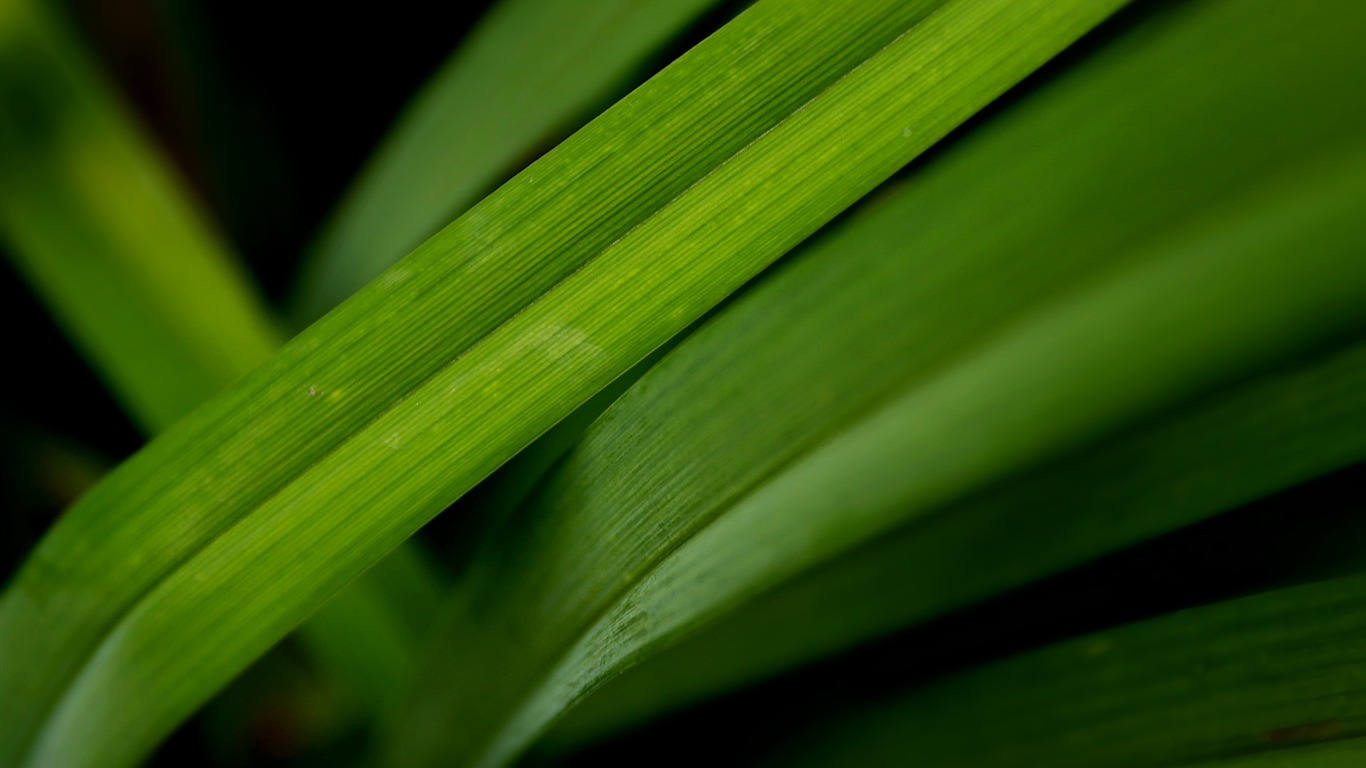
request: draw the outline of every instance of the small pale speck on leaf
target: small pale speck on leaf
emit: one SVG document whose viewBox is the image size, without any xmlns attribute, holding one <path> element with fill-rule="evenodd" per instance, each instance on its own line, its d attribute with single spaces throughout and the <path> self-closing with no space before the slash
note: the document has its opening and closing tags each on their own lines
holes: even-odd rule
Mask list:
<svg viewBox="0 0 1366 768">
<path fill-rule="evenodd" d="M 307 390 L 307 394 L 310 398 L 315 397 L 323 393 L 322 391 L 315 386 L 309 386 Z"/>
</svg>

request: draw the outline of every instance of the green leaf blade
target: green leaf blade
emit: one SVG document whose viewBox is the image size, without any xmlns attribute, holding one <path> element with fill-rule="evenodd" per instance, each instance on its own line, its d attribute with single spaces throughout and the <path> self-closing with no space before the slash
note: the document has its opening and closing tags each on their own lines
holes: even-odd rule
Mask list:
<svg viewBox="0 0 1366 768">
<path fill-rule="evenodd" d="M 1362 322 L 1359 299 L 1366 276 L 1355 256 L 1361 246 L 1359 224 L 1366 212 L 1366 156 L 1361 156 L 1323 191 L 1284 209 L 1258 206 L 1250 229 L 1220 233 L 1107 287 L 1010 334 L 987 353 L 898 400 L 809 455 L 671 551 L 590 625 L 506 725 L 494 753 L 541 731 L 569 705 L 622 668 L 807 569 L 983 484 L 1020 470 L 1042 457 L 1134 420 L 1184 390 L 1196 390 L 1217 371 L 1238 370 L 1271 337 L 1303 314 L 1331 307 L 1349 327 Z M 1260 302 L 1243 316 L 1222 315 L 1203 340 L 1189 325 L 1205 311 L 1204 298 L 1225 290 Z M 1307 270 L 1299 273 L 1283 255 L 1312 234 L 1328 235 L 1314 250 L 1325 259 L 1297 262 Z M 1186 335 L 1170 346 L 1152 343 L 1142 332 L 1115 332 L 1125 324 L 1152 324 L 1154 336 Z M 1018 413 L 1005 416 L 991 410 L 1003 385 L 1011 388 Z M 1286 286 L 1306 287 L 1321 278 L 1325 282 L 1297 297 Z M 1140 323 L 1135 320 L 1161 299 L 1165 304 Z M 1123 363 L 1110 358 L 1116 348 L 1130 353 Z M 1307 327 L 1307 339 L 1334 329 Z M 912 461 L 918 472 L 907 478 L 906 462 Z"/>
<path fill-rule="evenodd" d="M 614 679 L 575 708 L 547 739 L 552 749 L 563 751 L 624 727 L 830 655 L 904 627 L 923 622 L 1109 552 L 1361 461 L 1366 453 L 1366 350 L 1358 345 L 1301 368 L 1218 393 L 1101 445 L 1091 445 L 1053 464 L 938 511 L 783 584 L 703 631 Z"/>
<path fill-rule="evenodd" d="M 488 755 L 510 755 L 601 682 L 727 608 L 857 541 L 1181 402 L 1346 338 L 1360 325 L 1360 266 L 1351 264 L 1361 190 L 1352 172 L 1330 173 L 1334 151 L 1360 162 L 1361 104 L 1340 100 L 1333 89 L 1364 71 L 1347 4 L 1328 14 L 1265 4 L 1254 9 L 1212 4 L 1179 9 L 1115 45 L 1109 64 L 1087 62 L 1070 82 L 981 138 L 909 184 L 904 203 L 888 199 L 874 236 L 854 235 L 763 285 L 680 346 L 607 413 L 532 504 L 485 553 L 444 645 L 470 648 L 467 660 L 443 658 L 430 665 L 410 722 L 391 737 L 394 765 L 466 753 L 469 741 L 485 738 L 492 708 L 515 712 Z M 826 489 L 800 484 L 802 462 L 897 397 L 925 397 L 861 441 L 857 458 L 829 459 Z M 766 522 L 720 534 L 737 507 L 785 482 L 791 492 L 766 505 Z M 1326 259 L 1291 278 L 1292 254 L 1304 247 Z M 816 520 L 830 524 L 781 551 L 778 544 Z M 1053 403 L 1013 401 L 1012 381 Z M 853 507 L 869 516 L 858 524 L 830 513 Z M 942 470 L 937 487 L 905 484 Z M 1337 223 L 1315 240 L 1320 214 Z M 1106 411 L 1070 413 L 1071 400 Z M 1053 418 L 1077 428 L 1064 439 Z M 1202 87 L 1183 91 L 1185 76 Z M 1282 85 L 1265 99 L 1266 82 Z"/>
<path fill-rule="evenodd" d="M 118 103 L 71 38 L 38 5 L 16 1 L 0 19 L 0 110 L 7 116 L 0 132 L 0 229 L 17 264 L 143 431 L 161 430 L 267 358 L 281 340 L 273 321 L 226 247 L 190 201 L 168 167 Z"/>
<path fill-rule="evenodd" d="M 282 343 L 274 321 L 227 248 L 171 168 L 67 30 L 41 6 L 20 1 L 0 32 L 0 113 L 6 123 L 0 137 L 0 229 L 25 277 L 145 433 L 156 434 L 266 359 Z M 329 672 L 374 700 L 393 700 L 403 688 L 391 671 L 413 667 L 417 623 L 386 612 L 383 602 L 410 601 L 434 607 L 434 577 L 425 571 L 400 589 L 387 589 L 365 578 L 338 595 L 318 622 L 301 627 L 305 644 Z M 395 556 L 415 570 L 419 554 L 409 548 Z M 358 654 L 349 646 L 368 641 L 369 653 Z"/>
<path fill-rule="evenodd" d="M 785 765 L 902 765 L 911 756 L 950 768 L 997 768 L 1051 765 L 1061 768 L 1188 765 L 1342 765 L 1345 757 L 1362 753 L 1358 738 L 1366 729 L 1366 710 L 1360 695 L 1366 683 L 1366 661 L 1362 655 L 1364 579 L 1352 576 L 1204 606 L 1078 638 L 987 665 L 904 694 L 883 706 L 866 707 L 799 740 L 775 762 Z M 1332 755 L 1323 763 L 1301 756 Z M 1333 739 L 1346 741 L 1314 747 L 1315 742 Z"/>
<path fill-rule="evenodd" d="M 341 302 L 464 210 L 531 146 L 605 94 L 657 48 L 717 0 L 616 0 L 583 6 L 544 0 L 511 0 L 499 3 L 413 101 L 330 220 L 305 265 L 298 304 L 300 313 L 311 321 Z"/>
<path fill-rule="evenodd" d="M 33 728 L 53 708 L 29 760 L 34 765 L 118 765 L 134 761 L 209 694 L 330 595 L 522 446 L 820 224 L 1117 7 L 1118 1 L 1023 4 L 975 0 L 940 5 L 876 2 L 838 10 L 816 2 L 761 3 L 536 164 L 295 340 L 262 367 L 156 440 L 87 496 L 39 547 L 0 603 L 0 652 L 21 662 L 0 670 L 0 710 L 8 748 L 23 751 Z M 1016 32 L 987 52 L 956 44 L 980 28 Z M 117 691 L 158 691 L 129 708 Z M 903 134 L 907 117 L 922 128 L 913 138 Z"/>
</svg>

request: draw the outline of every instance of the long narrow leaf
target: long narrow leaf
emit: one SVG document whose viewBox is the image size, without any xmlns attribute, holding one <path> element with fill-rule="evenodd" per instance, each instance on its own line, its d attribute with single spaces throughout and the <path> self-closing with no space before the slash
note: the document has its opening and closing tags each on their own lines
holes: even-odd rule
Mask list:
<svg viewBox="0 0 1366 768">
<path fill-rule="evenodd" d="M 300 284 L 299 313 L 310 321 L 337 305 L 470 206 L 534 144 L 605 96 L 667 40 L 718 0 L 609 0 L 583 4 L 549 0 L 505 0 L 499 3 L 417 96 L 344 199 L 309 256 Z"/>
<path fill-rule="evenodd" d="M 1158 535 L 1366 458 L 1366 348 L 1358 346 L 1301 369 L 1216 394 L 1138 431 L 1068 457 L 1047 468 L 936 513 L 785 584 L 700 634 L 613 680 L 579 706 L 551 736 L 561 749 L 847 648 L 855 644 L 1003 592 L 1130 543 Z"/>
<path fill-rule="evenodd" d="M 863 709 L 794 743 L 775 765 L 905 765 L 908 760 L 949 768 L 1023 768 L 1046 765 L 1061 768 L 1136 768 L 1201 764 L 1227 756 L 1230 765 L 1302 765 L 1295 748 L 1325 740 L 1357 737 L 1366 732 L 1366 578 L 1358 576 L 1277 591 L 1187 611 L 1080 638 L 977 669 L 902 695 L 891 703 Z M 1329 747 L 1326 754 L 1362 755 L 1362 745 L 1348 741 L 1345 750 Z M 1247 756 L 1270 751 L 1264 759 Z"/>
<path fill-rule="evenodd" d="M 338 303 L 464 210 L 515 162 L 532 159 L 536 144 L 581 117 L 585 108 L 635 75 L 644 59 L 718 0 L 611 0 L 578 7 L 553 0 L 503 0 L 486 17 L 414 99 L 334 213 L 306 259 L 296 298 L 296 315 L 312 320 Z M 648 364 L 647 359 L 523 451 L 462 503 L 462 512 L 473 508 L 481 518 L 469 524 L 478 529 L 526 492 L 527 488 Z"/>
<path fill-rule="evenodd" d="M 19 0 L 0 35 L 0 56 L 13 63 L 0 69 L 0 115 L 9 131 L 0 129 L 0 231 L 29 280 L 78 345 L 94 361 L 146 433 L 156 434 L 263 361 L 281 342 L 274 323 L 208 222 L 189 203 L 191 196 L 58 21 L 46 15 L 42 6 Z M 328 668 L 371 701 L 394 698 L 408 679 L 395 670 L 412 668 L 417 640 L 414 623 L 390 614 L 387 603 L 418 601 L 427 612 L 433 604 L 434 584 L 389 591 L 364 578 L 334 599 L 319 620 L 302 627 L 303 641 Z M 392 568 L 427 574 L 415 551 L 397 551 Z M 364 655 L 349 649 L 366 646 Z"/>
<path fill-rule="evenodd" d="M 0 603 L 0 742 L 9 764 L 27 751 L 32 765 L 122 765 L 134 761 L 209 695 L 329 596 L 551 424 L 968 116 L 1113 11 L 1119 0 L 867 2 L 851 6 L 769 0 L 752 8 L 421 247 L 244 379 L 157 439 L 82 500 L 37 548 Z"/>
<path fill-rule="evenodd" d="M 147 432 L 161 430 L 267 358 L 281 341 L 265 310 L 234 261 L 157 154 L 61 27 L 51 22 L 41 6 L 24 0 L 8 0 L 0 17 L 0 231 L 19 267 L 134 419 Z"/>
<path fill-rule="evenodd" d="M 629 664 L 749 597 L 912 518 L 1212 389 L 1343 337 L 1363 321 L 1360 166 L 1330 174 L 1336 151 L 1359 161 L 1363 108 L 1334 90 L 1366 70 L 1357 37 L 1361 15 L 1355 6 L 1204 3 L 1180 6 L 1138 28 L 929 167 L 866 226 L 855 223 L 690 338 L 608 411 L 534 502 L 482 553 L 474 583 L 440 646 L 467 650 L 435 660 L 410 716 L 393 738 L 392 763 L 412 764 L 483 753 L 493 761 L 519 750 L 580 697 Z"/>
<path fill-rule="evenodd" d="M 790 470 L 748 493 L 724 515 L 665 552 L 664 557 L 611 579 L 612 560 L 577 560 L 564 537 L 542 562 L 582 562 L 595 571 L 588 589 L 614 599 L 577 635 L 569 623 L 571 646 L 545 673 L 543 650 L 564 642 L 566 621 L 540 622 L 539 635 L 516 630 L 520 616 L 483 615 L 488 634 L 464 644 L 485 666 L 473 671 L 462 663 L 456 724 L 487 714 L 492 696 L 524 693 L 487 750 L 490 764 L 517 752 L 569 706 L 616 671 L 803 571 L 887 531 L 898 523 L 1141 417 L 1186 392 L 1196 391 L 1267 356 L 1273 358 L 1365 322 L 1360 222 L 1366 214 L 1366 156 L 1359 155 L 1339 175 L 1313 181 L 1287 195 L 1257 200 L 1242 220 L 1201 222 L 1187 244 L 1161 246 L 1143 268 L 1051 309 L 925 385 L 909 391 L 796 462 Z M 513 613 L 527 606 L 553 616 L 595 604 L 567 591 L 583 582 L 560 579 L 545 593 L 514 591 Z M 1209 296 L 1221 296 L 1216 322 L 1197 328 Z M 499 648 L 519 648 L 525 661 L 488 662 Z M 497 669 L 503 685 L 488 689 L 485 669 Z M 528 675 L 535 686 L 528 692 L 509 672 Z"/>
</svg>

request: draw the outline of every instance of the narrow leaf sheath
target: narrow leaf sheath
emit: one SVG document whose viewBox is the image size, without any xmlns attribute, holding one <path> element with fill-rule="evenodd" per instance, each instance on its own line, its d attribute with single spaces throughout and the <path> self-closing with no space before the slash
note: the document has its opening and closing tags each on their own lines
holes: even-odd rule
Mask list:
<svg viewBox="0 0 1366 768">
<path fill-rule="evenodd" d="M 757 5 L 455 222 L 248 376 L 149 445 L 74 507 L 32 554 L 0 604 L 0 764 L 83 766 L 133 763 L 197 705 L 333 593 L 579 403 L 957 124 L 1121 5 L 1120 0 L 825 3 L 774 1 Z"/>
</svg>

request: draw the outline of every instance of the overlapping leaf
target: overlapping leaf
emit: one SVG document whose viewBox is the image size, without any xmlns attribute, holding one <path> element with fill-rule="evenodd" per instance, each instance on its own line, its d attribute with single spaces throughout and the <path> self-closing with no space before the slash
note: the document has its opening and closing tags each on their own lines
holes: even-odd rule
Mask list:
<svg viewBox="0 0 1366 768">
<path fill-rule="evenodd" d="M 537 143 L 593 104 L 717 0 L 611 0 L 585 4 L 543 0 L 507 0 L 497 5 L 420 93 L 371 160 L 334 215 L 306 263 L 299 294 L 299 313 L 311 321 L 342 301 L 468 208 Z"/>
<path fill-rule="evenodd" d="M 1363 265 L 1362 104 L 1339 95 L 1366 70 L 1356 39 L 1363 20 L 1355 6 L 1207 3 L 1168 8 L 935 161 L 864 223 L 853 223 L 682 344 L 605 415 L 530 506 L 487 547 L 441 647 L 466 649 L 438 660 L 393 744 L 394 764 L 479 755 L 491 764 L 522 749 L 567 708 L 620 670 L 742 602 L 891 529 L 1161 411 L 1357 333 L 1366 319 Z M 1025 579 L 1183 522 L 1155 517 L 1113 539 L 1085 536 L 1077 548 L 1035 561 Z M 1352 460 L 1360 446 L 1349 423 L 1333 449 L 1279 477 L 1286 484 Z M 1253 485 L 1183 509 L 1187 522 L 1270 488 Z M 1344 411 L 1359 419 L 1359 401 L 1349 397 Z M 1254 412 L 1234 419 L 1255 432 Z M 1353 374 L 1326 387 L 1334 397 Z M 1336 412 L 1332 403 L 1302 427 Z"/>
<path fill-rule="evenodd" d="M 191 204 L 193 199 L 60 24 L 40 6 L 19 1 L 6 26 L 0 54 L 12 63 L 0 75 L 1 113 L 10 131 L 0 131 L 0 235 L 7 237 L 17 262 L 72 338 L 100 368 L 107 382 L 148 434 L 159 432 L 266 359 L 281 342 L 274 322 L 209 224 Z M 336 673 L 362 692 L 367 700 L 391 699 L 409 680 L 417 634 L 412 621 L 404 621 L 388 603 L 416 602 L 425 614 L 434 603 L 435 585 L 416 552 L 404 549 L 387 570 L 415 575 L 401 591 L 381 589 L 379 580 L 362 580 L 338 596 L 318 620 L 302 627 L 303 642 Z M 364 655 L 347 652 L 355 644 L 368 648 Z"/>
<path fill-rule="evenodd" d="M 31 765 L 121 765 L 135 760 L 208 695 L 330 595 L 560 417 L 976 110 L 1114 10 L 1119 0 L 1044 2 L 959 0 L 952 2 L 871 2 L 836 8 L 818 2 L 768 2 L 757 5 L 483 202 L 253 372 L 153 442 L 81 501 L 39 546 L 0 602 L 0 742 L 8 765 L 28 752 Z"/>
<path fill-rule="evenodd" d="M 1359 739 L 1307 750 L 1320 741 L 1358 738 L 1366 729 L 1366 610 L 1366 579 L 1358 575 L 1197 608 L 1076 639 L 967 672 L 909 693 L 892 702 L 849 713 L 835 724 L 796 740 L 773 765 L 904 765 L 909 759 L 947 768 L 1033 767 L 1088 768 L 1204 765 L 1352 765 L 1363 753 Z"/>
<path fill-rule="evenodd" d="M 1358 346 L 1303 368 L 1219 392 L 1173 414 L 943 510 L 802 575 L 610 682 L 583 702 L 546 740 L 562 751 L 658 714 L 797 666 L 916 622 L 921 622 L 1136 541 L 1168 531 L 1366 457 L 1366 350 Z"/>
<path fill-rule="evenodd" d="M 295 308 L 298 316 L 312 319 L 334 306 L 468 206 L 515 162 L 534 159 L 535 143 L 568 126 L 586 106 L 637 75 L 641 58 L 658 59 L 660 44 L 715 5 L 717 0 L 650 0 L 646 2 L 595 2 L 589 6 L 567 5 L 556 0 L 514 0 L 499 3 L 418 94 L 345 197 L 306 259 Z M 646 359 L 525 450 L 462 502 L 461 512 L 474 510 L 481 519 L 494 517 L 525 494 L 527 489 L 584 429 L 651 361 Z"/>
<path fill-rule="evenodd" d="M 262 305 L 236 264 L 156 152 L 109 93 L 71 39 L 47 17 L 42 7 L 23 0 L 9 0 L 0 14 L 0 230 L 15 261 L 135 421 L 147 432 L 161 430 L 270 356 L 280 339 Z"/>
</svg>

